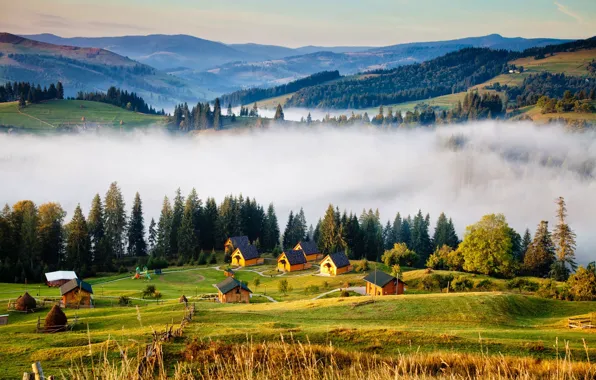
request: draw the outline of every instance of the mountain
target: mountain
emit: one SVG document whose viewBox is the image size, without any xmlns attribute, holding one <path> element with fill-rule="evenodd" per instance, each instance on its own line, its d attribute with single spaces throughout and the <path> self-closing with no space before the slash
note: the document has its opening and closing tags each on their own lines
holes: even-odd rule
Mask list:
<svg viewBox="0 0 596 380">
<path fill-rule="evenodd" d="M 154 107 L 170 107 L 174 101 L 205 99 L 213 95 L 190 86 L 181 79 L 131 59 L 101 48 L 85 48 L 73 46 L 59 45 L 36 41 L 6 33 L 0 33 L 0 81 L 25 81 L 47 85 L 60 80 L 65 86 L 65 96 L 74 96 L 79 91 L 91 91 L 106 90 L 111 86 L 116 86 L 126 90 L 136 92 Z"/>
</svg>

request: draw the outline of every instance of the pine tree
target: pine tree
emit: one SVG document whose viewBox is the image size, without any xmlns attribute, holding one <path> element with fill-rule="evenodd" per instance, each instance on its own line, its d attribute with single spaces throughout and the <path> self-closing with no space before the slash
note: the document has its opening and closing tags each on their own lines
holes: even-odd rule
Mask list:
<svg viewBox="0 0 596 380">
<path fill-rule="evenodd" d="M 201 226 L 202 226 L 201 233 L 201 244 L 203 249 L 213 250 L 216 246 L 219 247 L 219 243 L 223 245 L 223 241 L 222 243 L 217 242 L 217 230 L 219 223 L 219 213 L 217 205 L 213 198 L 208 198 L 206 202 L 205 209 L 203 215 Z"/>
<path fill-rule="evenodd" d="M 541 221 L 534 236 L 534 238 L 524 257 L 524 266 L 526 273 L 533 275 L 542 277 L 548 274 L 555 259 L 555 248 L 549 231 L 548 230 L 548 221 Z"/>
<path fill-rule="evenodd" d="M 402 242 L 401 239 L 402 219 L 400 213 L 398 212 L 395 217 L 392 225 L 392 229 L 390 238 L 391 246 L 395 245 L 394 244 Z"/>
<path fill-rule="evenodd" d="M 79 203 L 75 210 L 71 222 L 67 225 L 66 254 L 66 260 L 74 269 L 80 273 L 86 273 L 90 266 L 91 261 L 90 242 L 87 224 Z"/>
<path fill-rule="evenodd" d="M 144 235 L 145 233 L 143 212 L 142 209 L 142 202 L 139 193 L 137 192 L 134 199 L 133 206 L 130 219 L 129 218 L 128 233 L 128 254 L 136 256 L 147 256 L 147 246 Z"/>
<path fill-rule="evenodd" d="M 155 252 L 156 256 L 165 257 L 170 257 L 170 242 L 172 219 L 172 214 L 173 214 L 170 202 L 167 196 L 165 196 L 163 202 L 162 209 L 158 223 L 157 234 L 157 242 Z"/>
<path fill-rule="evenodd" d="M 532 242 L 532 237 L 529 229 L 527 227 L 526 229 L 522 239 L 521 248 L 522 255 L 520 258 L 520 262 L 523 263 L 525 255 Z"/>
<path fill-rule="evenodd" d="M 149 251 L 152 253 L 155 247 L 157 240 L 157 235 L 156 224 L 154 218 L 152 218 L 149 227 L 149 234 L 148 238 L 149 246 Z"/>
<path fill-rule="evenodd" d="M 262 245 L 264 250 L 271 252 L 279 243 L 280 238 L 280 234 L 277 217 L 275 211 L 274 206 L 271 202 L 268 207 L 266 215 L 264 220 Z"/>
<path fill-rule="evenodd" d="M 63 85 L 59 80 L 57 83 L 57 99 L 61 99 L 60 100 L 64 99 L 64 90 Z"/>
<path fill-rule="evenodd" d="M 93 199 L 92 204 L 87 221 L 90 238 L 92 259 L 93 264 L 99 269 L 104 270 L 109 270 L 112 256 L 108 242 L 105 236 L 105 218 L 101 198 L 97 193 Z"/>
<path fill-rule="evenodd" d="M 556 262 L 553 268 L 553 277 L 560 281 L 566 281 L 571 272 L 577 269 L 577 264 L 575 260 L 576 240 L 576 235 L 566 222 L 567 212 L 565 201 L 563 197 L 559 197 L 556 202 L 558 206 L 557 217 L 557 224 L 554 229 L 552 236 L 556 249 Z"/>
<path fill-rule="evenodd" d="M 333 253 L 340 248 L 337 243 L 337 231 L 338 227 L 336 223 L 335 213 L 332 205 L 330 204 L 327 210 L 323 219 L 320 224 L 319 233 L 318 246 L 321 252 L 327 254 Z"/>
<path fill-rule="evenodd" d="M 178 233 L 182 220 L 184 209 L 184 199 L 181 193 L 180 187 L 178 188 L 175 195 L 174 199 L 172 215 L 170 229 L 171 227 L 169 253 L 175 256 L 178 252 Z"/>
<path fill-rule="evenodd" d="M 291 248 L 292 244 L 293 237 L 292 235 L 292 231 L 294 227 L 294 218 L 293 211 L 290 211 L 290 212 L 286 226 L 283 236 L 283 240 L 282 247 L 285 250 Z"/>
<path fill-rule="evenodd" d="M 63 227 L 63 223 L 66 213 L 58 203 L 45 203 L 40 206 L 38 212 L 39 217 L 38 228 L 38 233 L 40 242 L 41 254 L 41 259 L 43 263 L 53 268 L 57 267 L 58 263 L 63 259 L 64 232 Z M 2 238 L 2 234 L 0 230 L 0 241 Z M 3 256 L 0 253 L 0 262 Z"/>
<path fill-rule="evenodd" d="M 123 256 L 124 251 L 124 247 L 123 243 L 125 234 L 126 222 L 125 204 L 120 190 L 116 182 L 113 182 L 106 194 L 104 204 L 105 226 L 105 235 L 111 252 L 117 257 Z"/>
<path fill-rule="evenodd" d="M 402 242 L 404 243 L 410 248 L 412 247 L 411 232 L 411 227 L 412 223 L 411 218 L 409 215 L 408 218 L 403 219 L 401 225 L 400 237 L 398 242 Z"/>
<path fill-rule="evenodd" d="M 417 253 L 419 257 L 419 265 L 423 267 L 433 250 L 429 234 L 429 218 L 424 218 L 420 209 L 413 221 L 413 226 L 411 236 L 411 241 L 412 243 L 410 249 Z"/>
<path fill-rule="evenodd" d="M 215 102 L 213 114 L 213 128 L 218 131 L 221 127 L 221 107 L 219 98 L 215 98 Z"/>
<path fill-rule="evenodd" d="M 257 103 L 255 102 L 253 106 L 251 111 L 250 116 L 254 117 L 258 117 L 259 116 L 259 112 Z"/>
<path fill-rule="evenodd" d="M 281 104 L 278 104 L 276 108 L 276 111 L 274 116 L 274 120 L 277 121 L 283 121 L 284 119 L 284 113 Z"/>
<path fill-rule="evenodd" d="M 180 257 L 186 262 L 197 258 L 199 246 L 198 236 L 196 234 L 194 222 L 195 213 L 197 212 L 198 204 L 198 198 L 196 195 L 196 191 L 193 190 L 188 197 L 185 204 L 181 225 L 178 234 L 178 252 Z"/>
<path fill-rule="evenodd" d="M 227 109 L 227 116 L 230 117 L 233 115 L 232 107 L 231 103 L 229 103 Z"/>
<path fill-rule="evenodd" d="M 311 113 L 309 112 L 306 119 L 306 122 L 309 126 L 312 122 L 312 120 Z"/>
<path fill-rule="evenodd" d="M 383 228 L 383 233 L 384 249 L 387 250 L 393 247 L 393 236 L 392 232 L 393 232 L 392 224 L 388 220 L 384 229 Z"/>
</svg>

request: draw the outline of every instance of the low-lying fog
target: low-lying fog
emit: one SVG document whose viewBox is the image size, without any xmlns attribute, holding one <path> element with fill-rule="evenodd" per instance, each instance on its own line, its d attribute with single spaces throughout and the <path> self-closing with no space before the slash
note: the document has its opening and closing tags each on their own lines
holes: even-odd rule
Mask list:
<svg viewBox="0 0 596 380">
<path fill-rule="evenodd" d="M 478 123 L 464 126 L 444 127 L 433 130 L 402 130 L 386 131 L 364 128 L 271 129 L 254 131 L 205 134 L 193 139 L 140 132 L 125 136 L 67 135 L 48 137 L 0 135 L 0 202 L 11 204 L 22 199 L 30 199 L 39 204 L 49 201 L 59 201 L 70 215 L 79 201 L 87 214 L 93 195 L 98 192 L 103 196 L 112 180 L 119 182 L 129 209 L 136 191 L 140 192 L 143 201 L 146 223 L 153 217 L 158 218 L 164 194 L 171 197 L 179 186 L 185 195 L 194 186 L 201 197 L 214 196 L 219 203 L 226 194 L 240 194 L 256 198 L 262 204 L 274 202 L 282 232 L 289 212 L 303 206 L 309 223 L 316 224 L 329 203 L 360 213 L 363 208 L 378 208 L 384 223 L 399 211 L 403 214 L 415 214 L 419 208 L 434 219 L 443 211 L 453 218 L 460 237 L 466 227 L 488 213 L 504 213 L 511 225 L 522 233 L 527 226 L 533 233 L 539 221 L 545 219 L 554 224 L 555 198 L 562 195 L 567 200 L 570 226 L 578 233 L 578 260 L 584 263 L 596 258 L 596 138 L 593 134 L 570 134 L 557 127 L 536 127 L 530 124 Z"/>
</svg>

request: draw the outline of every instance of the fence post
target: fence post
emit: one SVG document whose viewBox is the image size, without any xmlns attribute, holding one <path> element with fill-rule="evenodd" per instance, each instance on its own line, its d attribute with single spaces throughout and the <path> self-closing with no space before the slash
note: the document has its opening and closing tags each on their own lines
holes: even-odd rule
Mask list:
<svg viewBox="0 0 596 380">
<path fill-rule="evenodd" d="M 43 370 L 41 365 L 39 361 L 38 361 L 32 364 L 32 366 L 33 372 L 35 376 L 35 380 L 40 380 L 45 379 L 44 375 L 43 374 Z"/>
</svg>

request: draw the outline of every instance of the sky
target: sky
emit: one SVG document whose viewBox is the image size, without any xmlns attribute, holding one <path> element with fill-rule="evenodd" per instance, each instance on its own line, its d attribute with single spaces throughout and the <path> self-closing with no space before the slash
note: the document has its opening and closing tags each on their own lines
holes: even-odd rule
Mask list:
<svg viewBox="0 0 596 380">
<path fill-rule="evenodd" d="M 509 37 L 544 37 L 578 39 L 596 35 L 596 0 L 388 0 L 250 0 L 205 1 L 196 0 L 0 0 L 0 31 L 21 34 L 53 33 L 65 37 L 83 36 L 87 37 L 158 34 L 186 34 L 226 43 L 244 43 L 248 42 L 296 47 L 308 45 L 333 46 L 383 46 L 406 42 L 443 40 L 496 33 Z"/>
</svg>

